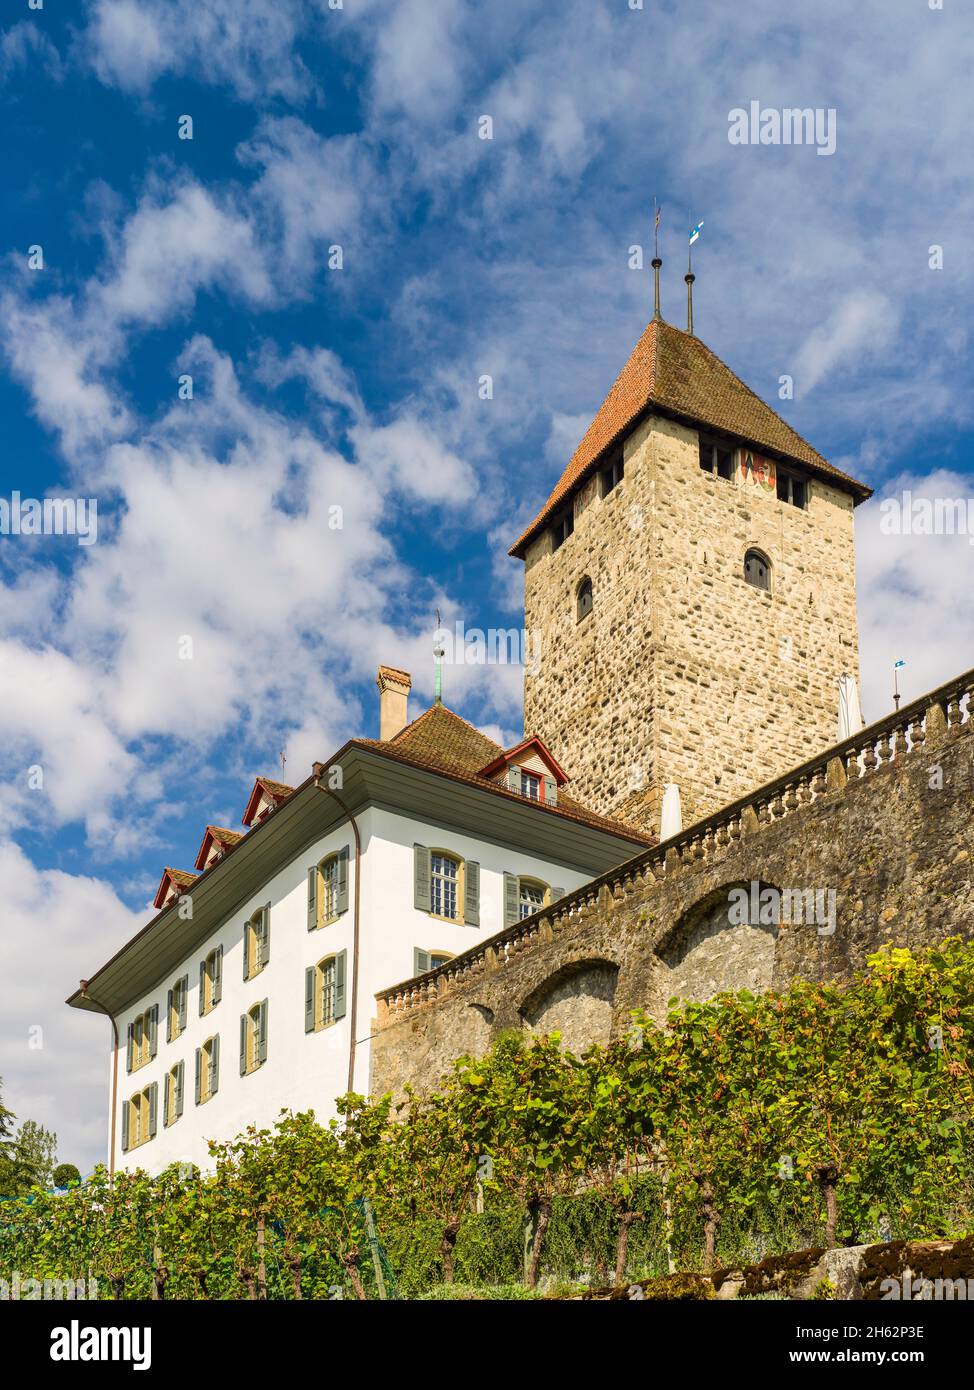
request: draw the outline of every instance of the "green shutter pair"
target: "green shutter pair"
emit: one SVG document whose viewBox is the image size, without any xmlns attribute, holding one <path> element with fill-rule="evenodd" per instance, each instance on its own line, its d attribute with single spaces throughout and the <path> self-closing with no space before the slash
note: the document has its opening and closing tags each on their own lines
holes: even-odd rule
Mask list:
<svg viewBox="0 0 974 1390">
<path fill-rule="evenodd" d="M 184 1062 L 180 1061 L 166 1079 L 167 1089 L 170 1085 L 174 1088 L 173 1101 L 173 1118 L 170 1122 L 169 1114 L 168 1095 L 164 1096 L 163 1119 L 164 1127 L 174 1122 L 183 1114 Z"/>
<path fill-rule="evenodd" d="M 505 872 L 503 876 L 504 882 L 504 923 L 505 927 L 511 926 L 520 920 L 520 897 L 519 876 Z M 560 887 L 553 887 L 549 890 L 549 905 L 564 896 L 565 890 Z"/>
<path fill-rule="evenodd" d="M 347 951 L 343 950 L 335 955 L 335 975 L 334 1022 L 339 1020 L 346 1015 L 346 969 Z M 305 978 L 305 1033 L 315 1032 L 315 992 L 317 980 L 317 966 L 306 967 Z"/>
<path fill-rule="evenodd" d="M 261 1065 L 266 1061 L 267 1053 L 267 1023 L 268 1001 L 266 997 L 260 1004 L 257 1025 L 257 1035 L 255 1049 L 257 1066 Z M 249 1022 L 249 1013 L 241 1015 L 240 1022 L 240 1075 L 246 1074 L 247 1068 L 247 1034 Z"/>
<path fill-rule="evenodd" d="M 350 847 L 346 845 L 337 852 L 336 918 L 348 910 L 349 898 L 349 869 Z M 319 912 L 318 899 L 320 863 L 325 862 L 332 857 L 328 855 L 319 863 L 309 868 L 307 874 L 308 890 L 307 929 L 311 931 L 317 929 Z"/>
<path fill-rule="evenodd" d="M 271 904 L 267 903 L 244 924 L 243 933 L 243 978 L 246 982 L 269 962 L 270 938 L 270 914 Z M 252 923 L 254 928 L 259 966 L 252 973 L 249 968 L 248 949 L 248 933 Z"/>
<path fill-rule="evenodd" d="M 432 912 L 431 883 L 431 854 L 430 849 L 417 843 L 414 847 L 414 906 L 417 910 Z M 479 906 L 480 900 L 480 865 L 477 861 L 467 860 L 463 862 L 464 898 L 463 903 L 463 925 L 480 926 Z"/>
</svg>

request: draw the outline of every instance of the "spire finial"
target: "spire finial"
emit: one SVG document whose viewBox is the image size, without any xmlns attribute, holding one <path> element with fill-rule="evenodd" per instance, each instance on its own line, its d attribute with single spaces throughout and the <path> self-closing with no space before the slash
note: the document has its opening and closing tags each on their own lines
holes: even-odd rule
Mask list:
<svg viewBox="0 0 974 1390">
<path fill-rule="evenodd" d="M 435 665 L 435 704 L 438 706 L 442 704 L 442 659 L 444 654 L 442 640 L 440 636 L 441 621 L 439 609 L 436 609 L 436 632 L 434 636 L 434 645 L 433 649 Z"/>
<path fill-rule="evenodd" d="M 693 337 L 693 312 L 692 289 L 695 279 L 692 269 L 692 246 L 699 236 L 703 225 L 703 220 L 698 224 L 691 227 L 688 244 L 688 271 L 684 278 L 687 286 L 687 333 Z M 688 213 L 688 225 L 690 220 Z"/>
<path fill-rule="evenodd" d="M 655 220 L 654 234 L 655 238 L 655 251 L 652 263 L 654 274 L 654 319 L 661 320 L 660 295 L 660 269 L 662 264 L 659 254 L 659 230 L 661 210 L 657 205 L 656 199 L 654 196 Z"/>
</svg>

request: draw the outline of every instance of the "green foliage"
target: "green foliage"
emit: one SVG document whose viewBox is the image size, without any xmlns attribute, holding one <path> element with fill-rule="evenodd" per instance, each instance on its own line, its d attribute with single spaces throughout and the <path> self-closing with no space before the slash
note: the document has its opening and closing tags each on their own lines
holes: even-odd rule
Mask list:
<svg viewBox="0 0 974 1390">
<path fill-rule="evenodd" d="M 797 981 L 783 994 L 725 996 L 671 1011 L 665 1030 L 638 1016 L 630 1039 L 574 1056 L 552 1038 L 503 1035 L 484 1058 L 459 1058 L 435 1095 L 408 1095 L 403 1106 L 346 1095 L 328 1125 L 308 1113 L 283 1112 L 275 1125 L 211 1147 L 210 1171 L 96 1173 L 63 1194 L 18 1181 L 13 1199 L 0 1203 L 0 1277 L 97 1277 L 104 1297 L 219 1299 L 504 1298 L 639 1282 L 647 1297 L 672 1267 L 686 1273 L 688 1290 L 704 1287 L 698 1272 L 839 1242 L 959 1235 L 972 1227 L 974 1156 L 974 946 L 952 940 L 922 955 L 889 948 L 870 958 L 868 971 L 846 989 Z M 0 1109 L 0 1135 L 9 1168 L 25 1132 L 37 1174 L 54 1155 L 39 1126 L 14 1136 L 9 1113 Z"/>
</svg>

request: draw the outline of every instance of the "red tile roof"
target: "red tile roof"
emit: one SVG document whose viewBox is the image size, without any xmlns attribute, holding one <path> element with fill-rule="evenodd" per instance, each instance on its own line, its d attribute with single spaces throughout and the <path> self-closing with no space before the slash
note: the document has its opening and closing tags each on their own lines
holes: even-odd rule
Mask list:
<svg viewBox="0 0 974 1390">
<path fill-rule="evenodd" d="M 852 494 L 858 503 L 871 495 L 871 489 L 828 463 L 824 458 L 734 374 L 728 366 L 697 338 L 655 318 L 647 326 L 541 511 L 508 552 L 521 558 L 528 543 L 550 520 L 578 483 L 592 471 L 607 449 L 618 441 L 649 408 L 732 434 L 743 441 L 800 463 L 811 471 Z"/>
</svg>

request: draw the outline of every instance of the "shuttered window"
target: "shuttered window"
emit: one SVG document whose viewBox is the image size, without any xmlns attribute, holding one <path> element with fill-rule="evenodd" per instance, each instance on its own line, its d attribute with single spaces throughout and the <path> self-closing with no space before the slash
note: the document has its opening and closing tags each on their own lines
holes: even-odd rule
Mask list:
<svg viewBox="0 0 974 1390">
<path fill-rule="evenodd" d="M 164 1126 L 168 1127 L 176 1122 L 183 1112 L 184 1064 L 181 1060 L 166 1075 L 164 1085 L 163 1120 Z"/>
<path fill-rule="evenodd" d="M 518 915 L 520 919 L 526 918 L 544 906 L 548 887 L 539 881 L 522 878 L 519 881 L 519 906 Z"/>
<path fill-rule="evenodd" d="M 435 915 L 453 920 L 460 920 L 460 861 L 442 853 L 432 851 L 430 859 L 430 876 L 431 910 Z"/>
<path fill-rule="evenodd" d="M 222 967 L 223 949 L 222 945 L 210 952 L 200 966 L 200 1014 L 203 1015 L 211 1011 L 220 1002 L 222 995 Z"/>
<path fill-rule="evenodd" d="M 425 950 L 421 948 L 414 948 L 414 975 L 419 975 L 438 968 L 448 962 L 452 957 L 451 953 Z"/>
<path fill-rule="evenodd" d="M 158 1038 L 158 1023 L 159 1005 L 153 1005 L 135 1018 L 128 1026 L 127 1039 L 127 1071 L 132 1072 L 147 1064 L 157 1054 Z"/>
<path fill-rule="evenodd" d="M 153 1082 L 150 1086 L 132 1096 L 126 1104 L 123 1113 L 122 1147 L 124 1151 L 133 1149 L 147 1142 L 155 1136 L 157 1120 L 158 1084 Z"/>
<path fill-rule="evenodd" d="M 244 979 L 249 980 L 258 974 L 269 963 L 270 949 L 270 903 L 257 910 L 244 925 Z"/>
<path fill-rule="evenodd" d="M 346 1011 L 346 950 L 326 957 L 313 966 L 307 968 L 305 976 L 305 1032 L 319 1031 L 344 1018 Z"/>
<path fill-rule="evenodd" d="M 757 550 L 750 550 L 745 554 L 744 567 L 744 576 L 747 583 L 759 589 L 770 592 L 771 588 L 771 567 L 766 557 Z"/>
<path fill-rule="evenodd" d="M 219 1085 L 219 1034 L 205 1041 L 196 1051 L 196 1072 L 195 1091 L 197 1104 L 203 1104 L 217 1093 Z"/>
<path fill-rule="evenodd" d="M 255 1071 L 267 1058 L 267 1013 L 268 1003 L 266 999 L 251 1008 L 240 1020 L 240 1073 L 245 1075 Z"/>
<path fill-rule="evenodd" d="M 189 976 L 185 975 L 174 983 L 168 992 L 167 1005 L 167 1041 L 171 1042 L 180 1036 L 186 1026 L 186 1011 L 189 983 Z"/>
<path fill-rule="evenodd" d="M 314 930 L 336 920 L 348 909 L 349 895 L 349 872 L 350 850 L 348 845 L 338 851 L 325 856 L 318 865 L 308 870 L 308 930 Z"/>
</svg>

